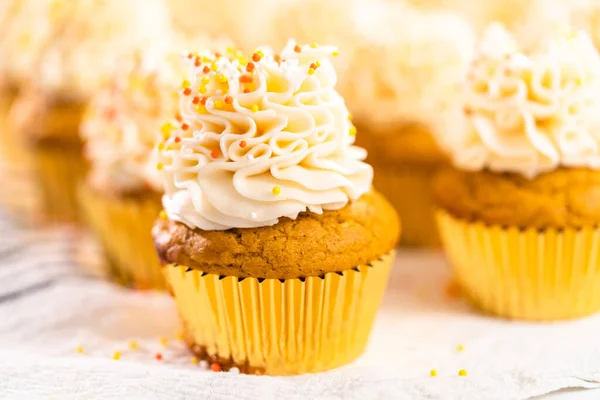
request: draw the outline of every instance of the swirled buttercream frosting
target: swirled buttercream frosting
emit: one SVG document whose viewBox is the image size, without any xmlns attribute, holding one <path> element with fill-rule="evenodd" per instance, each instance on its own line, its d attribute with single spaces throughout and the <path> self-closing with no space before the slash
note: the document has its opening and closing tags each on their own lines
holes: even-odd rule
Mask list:
<svg viewBox="0 0 600 400">
<path fill-rule="evenodd" d="M 189 65 L 189 73 L 180 90 L 179 113 L 174 120 L 161 127 L 163 138 L 158 142 L 159 161 L 156 167 L 162 172 L 165 192 L 163 203 L 169 218 L 203 230 L 225 230 L 231 228 L 248 228 L 275 225 L 281 217 L 294 218 L 306 211 L 317 213 L 340 208 L 370 190 L 373 172 L 371 167 L 363 161 L 367 155 L 364 150 L 353 146 L 356 131 L 350 121 L 349 114 L 342 98 L 335 89 L 336 74 L 329 57 L 337 54 L 336 49 L 328 46 L 302 46 L 290 41 L 279 55 L 267 48 L 260 48 L 248 58 L 232 48 L 223 54 L 190 53 L 186 58 Z"/>
</svg>

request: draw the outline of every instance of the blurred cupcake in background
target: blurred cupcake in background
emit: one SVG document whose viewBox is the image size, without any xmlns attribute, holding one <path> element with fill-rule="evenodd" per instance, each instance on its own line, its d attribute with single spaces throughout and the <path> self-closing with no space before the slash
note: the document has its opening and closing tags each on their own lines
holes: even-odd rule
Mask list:
<svg viewBox="0 0 600 400">
<path fill-rule="evenodd" d="M 436 181 L 435 197 L 439 210 L 438 218 L 445 248 L 464 293 L 479 307 L 488 312 L 505 317 L 536 320 L 552 320 L 584 316 L 600 311 L 600 271 L 597 266 L 600 255 L 600 115 L 600 56 L 586 33 L 555 36 L 533 51 L 525 52 L 503 27 L 494 24 L 486 33 L 465 83 L 463 96 L 448 113 L 440 139 L 451 155 L 454 167 L 443 172 Z"/>
<path fill-rule="evenodd" d="M 356 20 L 356 49 L 341 84 L 348 106 L 352 113 L 358 144 L 367 149 L 370 162 L 375 170 L 374 186 L 394 204 L 403 222 L 403 234 L 401 244 L 413 246 L 438 246 L 439 242 L 431 200 L 431 178 L 448 161 L 436 144 L 433 133 L 441 112 L 455 102 L 460 82 L 472 58 L 474 39 L 471 29 L 464 20 L 454 14 L 419 11 L 400 3 L 381 3 L 377 4 L 363 4 Z"/>
<path fill-rule="evenodd" d="M 161 209 L 161 199 L 162 191 L 157 172 L 154 145 L 165 121 L 175 118 L 177 110 L 177 91 L 183 78 L 182 53 L 171 52 L 176 45 L 172 42 L 172 47 L 153 51 L 134 51 L 134 55 L 125 59 L 115 76 L 104 86 L 94 94 L 84 115 L 80 133 L 85 145 L 84 155 L 89 162 L 89 173 L 80 188 L 80 206 L 85 220 L 103 245 L 111 274 L 118 282 L 140 288 L 164 289 L 164 280 L 150 234 L 151 228 Z M 169 129 L 170 124 L 165 126 L 161 130 Z"/>
<path fill-rule="evenodd" d="M 150 46 L 170 31 L 170 19 L 165 3 L 160 0 L 150 0 L 142 2 L 113 0 L 81 0 L 77 1 L 53 2 L 53 12 L 64 17 L 52 20 L 52 36 L 37 57 L 24 69 L 29 83 L 23 88 L 13 107 L 12 117 L 21 134 L 26 136 L 29 149 L 34 158 L 34 167 L 42 193 L 45 214 L 49 219 L 61 221 L 73 221 L 77 219 L 76 195 L 76 185 L 85 173 L 85 165 L 82 155 L 82 145 L 78 133 L 81 117 L 88 99 L 101 88 L 119 67 L 120 59 L 131 54 L 131 49 L 144 43 Z"/>
</svg>

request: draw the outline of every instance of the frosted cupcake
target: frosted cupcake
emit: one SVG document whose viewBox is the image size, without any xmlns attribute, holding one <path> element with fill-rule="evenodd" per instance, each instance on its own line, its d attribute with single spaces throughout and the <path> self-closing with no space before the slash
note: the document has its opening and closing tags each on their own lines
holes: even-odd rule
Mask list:
<svg viewBox="0 0 600 400">
<path fill-rule="evenodd" d="M 162 190 L 156 169 L 156 154 L 153 150 L 157 135 L 164 121 L 174 117 L 177 111 L 177 90 L 182 79 L 182 68 L 179 55 L 160 51 L 156 54 L 138 54 L 124 63 L 112 81 L 94 95 L 84 116 L 80 133 L 85 143 L 85 156 L 90 164 L 90 171 L 80 191 L 81 209 L 89 226 L 93 229 L 104 246 L 106 255 L 112 267 L 112 274 L 119 282 L 139 288 L 164 289 L 164 279 L 150 234 L 153 223 L 162 208 L 161 203 Z"/>
<path fill-rule="evenodd" d="M 371 188 L 372 168 L 363 162 L 365 151 L 352 145 L 354 139 L 345 104 L 335 89 L 336 75 L 329 59 L 335 48 L 302 46 L 291 43 L 278 55 L 267 49 L 257 50 L 248 60 L 235 56 L 204 55 L 190 60 L 190 70 L 180 98 L 181 119 L 165 136 L 157 168 L 163 172 L 165 217 L 156 221 L 152 235 L 180 313 L 188 343 L 198 356 L 244 372 L 287 375 L 326 370 L 347 363 L 363 353 L 385 287 L 400 227 L 395 213 L 385 199 Z"/>
<path fill-rule="evenodd" d="M 523 53 L 517 43 L 499 26 L 492 26 L 483 39 L 479 54 L 468 75 L 463 99 L 445 125 L 449 131 L 444 134 L 455 168 L 444 172 L 436 182 L 436 201 L 440 209 L 438 219 L 445 247 L 463 291 L 479 308 L 504 317 L 537 320 L 552 320 L 584 316 L 600 310 L 598 261 L 600 254 L 600 201 L 600 153 L 597 132 L 599 127 L 600 57 L 587 35 L 580 33 L 554 38 L 535 51 Z"/>
<path fill-rule="evenodd" d="M 138 7 L 138 2 L 114 0 L 97 1 L 93 0 L 74 1 L 53 3 L 55 12 L 69 17 L 57 21 L 53 36 L 38 58 L 26 70 L 31 83 L 20 96 L 15 105 L 14 120 L 29 142 L 45 203 L 45 210 L 49 218 L 62 221 L 75 220 L 77 216 L 76 197 L 76 184 L 86 172 L 82 156 L 82 145 L 78 135 L 78 130 L 87 100 L 114 74 L 118 67 L 120 58 L 128 54 L 132 48 L 146 43 L 150 45 L 170 31 L 167 9 L 162 1 L 157 0 L 145 1 L 143 9 Z"/>
<path fill-rule="evenodd" d="M 344 76 L 343 89 L 358 132 L 357 143 L 366 148 L 370 156 L 369 161 L 375 169 L 375 185 L 394 205 L 403 223 L 402 244 L 414 246 L 438 246 L 439 242 L 433 211 L 431 193 L 431 180 L 436 171 L 447 165 L 446 157 L 436 144 L 433 133 L 441 112 L 454 102 L 460 81 L 472 58 L 473 36 L 469 27 L 461 18 L 450 14 L 421 12 L 403 5 L 387 4 L 366 7 L 356 26 L 358 38 L 356 42 L 357 50 Z"/>
</svg>

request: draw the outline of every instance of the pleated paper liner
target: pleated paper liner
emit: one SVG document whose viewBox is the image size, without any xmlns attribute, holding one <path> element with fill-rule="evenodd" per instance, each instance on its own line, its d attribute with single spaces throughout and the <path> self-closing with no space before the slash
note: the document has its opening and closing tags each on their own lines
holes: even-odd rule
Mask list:
<svg viewBox="0 0 600 400">
<path fill-rule="evenodd" d="M 402 222 L 402 234 L 400 246 L 428 247 L 439 248 L 441 244 L 435 219 L 435 211 L 432 200 L 432 191 L 431 182 L 438 169 L 434 166 L 404 165 L 394 166 L 386 165 L 378 167 L 375 162 L 374 185 L 392 204 L 398 213 Z"/>
<path fill-rule="evenodd" d="M 83 217 L 104 247 L 107 265 L 114 280 L 123 285 L 139 289 L 153 289 L 164 290 L 166 286 L 161 264 L 156 253 L 151 235 L 152 226 L 162 209 L 160 195 L 149 190 L 146 195 L 142 192 L 137 196 L 124 197 L 108 196 L 96 191 L 87 184 L 82 184 L 80 188 L 79 198 Z"/>
<path fill-rule="evenodd" d="M 463 291 L 478 307 L 490 313 L 509 318 L 531 320 L 558 320 L 586 316 L 600 311 L 600 228 L 592 226 L 580 229 L 520 229 L 516 227 L 487 226 L 482 223 L 463 221 L 443 211 L 438 211 L 437 216 L 443 241 L 450 261 L 454 267 L 457 280 Z"/>
<path fill-rule="evenodd" d="M 199 357 L 231 367 L 235 366 L 243 372 L 273 375 L 291 375 L 329 370 L 350 362 L 363 353 L 385 288 L 395 252 L 391 252 L 367 265 L 363 265 L 337 273 L 333 272 L 320 276 L 282 280 L 272 279 L 241 278 L 209 274 L 179 265 L 166 265 L 165 273 L 176 301 L 190 347 Z"/>
<path fill-rule="evenodd" d="M 87 167 L 82 155 L 82 147 L 77 143 L 61 143 L 59 140 L 32 144 L 31 151 L 33 155 L 34 170 L 41 193 L 44 219 L 50 222 L 77 222 L 79 218 L 77 196 L 77 187 L 85 175 Z"/>
</svg>

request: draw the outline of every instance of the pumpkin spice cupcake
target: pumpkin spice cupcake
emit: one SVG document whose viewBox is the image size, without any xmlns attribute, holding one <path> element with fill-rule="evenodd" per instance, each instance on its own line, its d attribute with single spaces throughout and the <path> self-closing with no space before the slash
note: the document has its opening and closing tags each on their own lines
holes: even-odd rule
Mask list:
<svg viewBox="0 0 600 400">
<path fill-rule="evenodd" d="M 114 0 L 81 0 L 54 3 L 55 12 L 69 17 L 54 21 L 57 25 L 52 38 L 36 60 L 28 65 L 27 72 L 30 82 L 16 101 L 13 115 L 16 126 L 27 139 L 29 149 L 34 159 L 34 167 L 42 193 L 47 219 L 61 221 L 75 221 L 77 217 L 77 201 L 76 188 L 87 168 L 82 156 L 82 144 L 78 134 L 80 123 L 88 100 L 119 68 L 119 61 L 134 47 L 152 43 L 170 32 L 168 10 L 162 0 L 145 1 L 141 14 L 137 2 Z"/>
<path fill-rule="evenodd" d="M 452 14 L 423 12 L 398 3 L 378 4 L 371 12 L 363 12 L 367 17 L 360 19 L 356 25 L 357 36 L 355 53 L 342 82 L 343 92 L 353 116 L 353 122 L 360 133 L 356 143 L 368 150 L 370 162 L 375 170 L 374 186 L 389 199 L 399 214 L 403 224 L 402 244 L 412 246 L 439 246 L 431 194 L 431 179 L 438 170 L 448 165 L 448 160 L 435 141 L 434 132 L 440 113 L 452 103 L 458 89 L 460 80 L 472 57 L 473 35 L 465 21 Z"/>
<path fill-rule="evenodd" d="M 600 267 L 600 149 L 596 133 L 600 126 L 597 109 L 600 105 L 600 57 L 587 35 L 580 33 L 554 38 L 536 50 L 525 53 L 502 27 L 495 25 L 488 30 L 467 79 L 464 97 L 445 125 L 449 131 L 442 135 L 456 167 L 440 175 L 436 183 L 436 202 L 440 209 L 438 219 L 445 247 L 463 291 L 478 306 L 487 312 L 511 318 L 538 320 L 553 320 L 585 316 L 600 310 Z"/>
<path fill-rule="evenodd" d="M 371 188 L 372 168 L 363 162 L 365 151 L 352 145 L 354 138 L 343 98 L 335 91 L 336 75 L 329 58 L 335 48 L 303 46 L 291 43 L 278 55 L 265 48 L 256 51 L 247 61 L 241 56 L 213 54 L 192 58 L 180 102 L 182 119 L 162 141 L 158 169 L 163 171 L 165 216 L 153 226 L 154 241 L 182 319 L 188 343 L 197 356 L 251 373 L 288 375 L 327 370 L 352 361 L 364 351 L 394 256 L 394 248 L 400 231 L 397 216 L 388 202 Z"/>
</svg>

